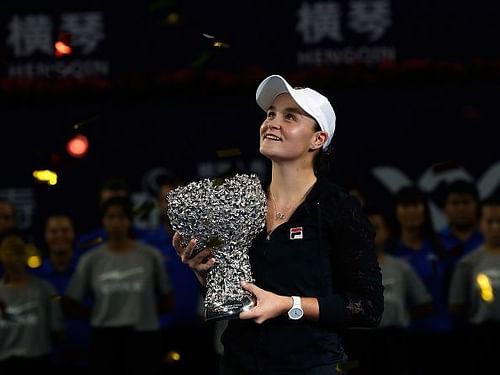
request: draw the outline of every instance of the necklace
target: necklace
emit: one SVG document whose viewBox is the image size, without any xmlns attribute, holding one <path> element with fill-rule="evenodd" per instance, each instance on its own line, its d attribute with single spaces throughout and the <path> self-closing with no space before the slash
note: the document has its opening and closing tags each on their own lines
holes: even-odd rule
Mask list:
<svg viewBox="0 0 500 375">
<path fill-rule="evenodd" d="M 285 210 L 282 212 L 278 211 L 276 203 L 276 200 L 272 191 L 270 187 L 269 190 L 271 196 L 271 200 L 273 204 L 273 207 L 275 215 L 275 220 L 280 221 L 284 220 L 286 219 L 289 212 L 292 208 L 298 206 L 305 198 L 312 188 L 314 186 L 315 182 L 313 182 L 306 190 L 299 200 L 295 201 L 292 205 L 287 206 Z"/>
</svg>

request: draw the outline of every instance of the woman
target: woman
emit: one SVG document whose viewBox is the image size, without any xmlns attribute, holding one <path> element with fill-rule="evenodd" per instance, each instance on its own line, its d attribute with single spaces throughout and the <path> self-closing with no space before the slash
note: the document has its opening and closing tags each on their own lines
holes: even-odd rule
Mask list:
<svg viewBox="0 0 500 375">
<path fill-rule="evenodd" d="M 0 236 L 0 263 L 4 265 L 5 274 L 0 279 L 0 374 L 19 373 L 26 373 L 53 370 L 50 355 L 53 350 L 53 345 L 60 340 L 64 331 L 64 325 L 58 296 L 56 291 L 50 283 L 36 276 L 29 274 L 26 265 L 28 257 L 27 244 L 21 232 L 15 228 L 11 228 Z"/>
<path fill-rule="evenodd" d="M 75 272 L 66 291 L 65 304 L 70 312 L 76 308 L 88 296 L 92 297 L 94 303 L 91 310 L 91 326 L 90 371 L 97 373 L 120 373 L 139 374 L 154 373 L 160 364 L 158 344 L 159 320 L 158 310 L 160 304 L 167 309 L 173 308 L 173 296 L 161 253 L 155 248 L 137 241 L 131 236 L 132 224 L 132 206 L 127 197 L 111 197 L 102 204 L 102 222 L 108 238 L 103 245 L 91 250 L 80 258 Z"/>
<path fill-rule="evenodd" d="M 267 114 L 260 128 L 260 152 L 272 161 L 272 179 L 267 189 L 268 209 L 265 229 L 254 241 L 249 253 L 255 284 L 245 283 L 243 287 L 255 295 L 256 307 L 241 313 L 239 320 L 231 320 L 221 339 L 224 347 L 221 369 L 223 374 L 277 373 L 332 374 L 345 358 L 338 332 L 340 328 L 352 326 L 376 327 L 379 322 L 383 307 L 383 291 L 380 272 L 373 246 L 373 231 L 356 200 L 335 185 L 316 175 L 320 161 L 330 145 L 335 127 L 335 113 L 327 98 L 310 88 L 293 88 L 280 76 L 274 75 L 265 79 L 257 89 L 256 101 Z M 214 264 L 209 247 L 192 258 L 192 253 L 196 240 L 192 238 L 186 247 L 181 246 L 181 234 L 176 233 L 172 241 L 183 262 L 192 268 L 201 284 L 205 285 L 207 272 Z"/>
</svg>

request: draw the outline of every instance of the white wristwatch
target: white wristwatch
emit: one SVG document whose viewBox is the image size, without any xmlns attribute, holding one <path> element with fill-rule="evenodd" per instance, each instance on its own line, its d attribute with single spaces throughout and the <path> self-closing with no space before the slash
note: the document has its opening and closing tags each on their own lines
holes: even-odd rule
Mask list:
<svg viewBox="0 0 500 375">
<path fill-rule="evenodd" d="M 289 311 L 288 310 L 288 315 L 289 319 L 294 320 L 298 320 L 303 317 L 304 312 L 301 306 L 301 298 L 297 296 L 292 296 L 293 304 Z"/>
</svg>

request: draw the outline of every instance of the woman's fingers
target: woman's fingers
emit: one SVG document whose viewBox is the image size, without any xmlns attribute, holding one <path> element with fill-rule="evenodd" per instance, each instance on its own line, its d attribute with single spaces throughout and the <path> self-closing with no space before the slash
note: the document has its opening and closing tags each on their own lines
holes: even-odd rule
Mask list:
<svg viewBox="0 0 500 375">
<path fill-rule="evenodd" d="M 206 261 L 206 262 L 198 264 L 198 270 L 201 271 L 206 272 L 212 268 L 215 264 L 215 262 L 216 262 L 214 258 L 211 258 Z"/>
<path fill-rule="evenodd" d="M 186 246 L 182 246 L 182 242 L 183 240 L 182 236 L 179 232 L 175 232 L 172 241 L 174 248 L 184 264 L 186 264 L 191 268 L 197 271 L 202 272 L 208 271 L 209 269 L 213 267 L 215 263 L 215 259 L 212 258 L 212 249 L 207 247 L 193 256 L 193 253 L 197 243 L 196 239 L 191 239 Z"/>
<path fill-rule="evenodd" d="M 190 253 L 189 251 L 189 256 L 184 260 L 182 261 L 185 263 L 189 263 L 193 265 L 197 265 L 201 264 L 206 263 L 206 261 L 211 255 L 212 249 L 210 248 L 205 248 L 194 256 L 191 256 L 192 250 Z"/>
<path fill-rule="evenodd" d="M 182 239 L 182 235 L 178 232 L 175 232 L 172 240 L 172 244 L 178 255 L 181 256 L 182 254 L 182 247 L 181 243 Z"/>
<path fill-rule="evenodd" d="M 242 288 L 248 291 L 257 297 L 259 293 L 262 289 L 256 286 L 255 284 L 244 281 L 241 281 L 241 284 Z"/>
<path fill-rule="evenodd" d="M 192 256 L 192 254 L 196 245 L 196 239 L 191 239 L 188 243 L 186 247 L 184 249 L 182 257 L 184 263 L 184 259 L 190 259 Z"/>
<path fill-rule="evenodd" d="M 188 242 L 187 246 L 183 246 L 182 243 L 183 239 L 182 235 L 178 232 L 175 232 L 173 237 L 172 240 L 172 244 L 175 249 L 177 253 L 181 258 L 184 263 L 186 263 L 188 259 L 192 256 L 193 251 L 196 245 L 196 239 L 192 239 Z"/>
</svg>

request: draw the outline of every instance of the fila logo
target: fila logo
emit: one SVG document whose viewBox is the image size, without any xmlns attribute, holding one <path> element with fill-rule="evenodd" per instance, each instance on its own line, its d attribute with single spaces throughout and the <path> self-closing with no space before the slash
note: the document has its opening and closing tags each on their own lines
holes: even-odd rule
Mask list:
<svg viewBox="0 0 500 375">
<path fill-rule="evenodd" d="M 303 239 L 303 228 L 301 227 L 295 227 L 290 229 L 290 240 Z"/>
</svg>

